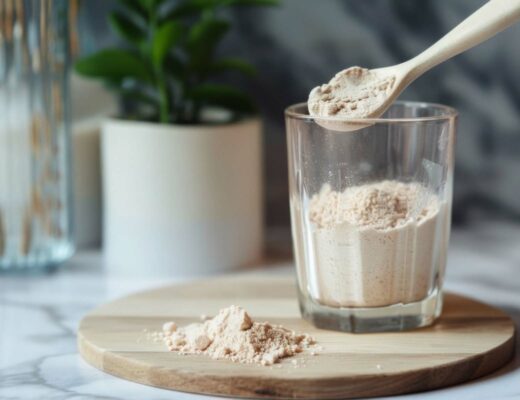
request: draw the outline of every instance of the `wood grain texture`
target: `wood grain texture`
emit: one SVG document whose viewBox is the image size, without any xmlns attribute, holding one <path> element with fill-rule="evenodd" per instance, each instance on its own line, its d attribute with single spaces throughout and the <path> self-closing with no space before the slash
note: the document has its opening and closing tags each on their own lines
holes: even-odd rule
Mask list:
<svg viewBox="0 0 520 400">
<path fill-rule="evenodd" d="M 451 294 L 446 294 L 444 311 L 437 324 L 429 328 L 399 333 L 353 334 L 319 330 L 300 318 L 293 279 L 287 277 L 232 276 L 187 285 L 166 287 L 129 296 L 95 309 L 81 321 L 78 336 L 79 351 L 89 363 L 106 372 L 139 383 L 176 390 L 209 394 L 259 398 L 275 398 L 330 399 L 389 395 L 428 390 L 464 382 L 492 372 L 510 360 L 514 349 L 514 324 L 506 314 L 494 308 L 467 298 Z M 315 357 L 306 352 L 296 357 L 305 359 L 305 364 L 296 368 L 288 358 L 273 367 L 237 364 L 224 360 L 213 360 L 204 356 L 182 356 L 167 350 L 162 343 L 148 340 L 144 331 L 159 331 L 164 321 L 174 320 L 179 325 L 200 321 L 200 314 L 215 315 L 218 310 L 233 303 L 245 308 L 255 320 L 278 323 L 295 330 L 312 334 L 323 348 Z"/>
</svg>

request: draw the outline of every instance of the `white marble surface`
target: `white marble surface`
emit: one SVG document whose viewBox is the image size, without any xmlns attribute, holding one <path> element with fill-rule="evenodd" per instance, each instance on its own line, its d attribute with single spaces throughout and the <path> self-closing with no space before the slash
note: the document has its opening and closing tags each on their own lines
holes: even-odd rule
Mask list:
<svg viewBox="0 0 520 400">
<path fill-rule="evenodd" d="M 99 252 L 83 252 L 74 257 L 66 266 L 50 275 L 29 276 L 23 275 L 0 275 L 0 399 L 45 399 L 68 400 L 99 399 L 127 400 L 162 399 L 209 399 L 210 397 L 173 392 L 124 381 L 103 373 L 85 363 L 77 353 L 75 332 L 82 315 L 97 305 L 132 291 L 165 283 L 164 280 L 123 280 L 105 276 L 102 271 L 102 260 Z M 520 326 L 520 225 L 487 221 L 453 233 L 447 276 L 447 289 L 480 299 L 506 310 Z M 408 399 L 520 399 L 520 350 L 514 361 L 491 376 L 459 386 L 425 393 L 402 396 Z M 271 268 L 265 273 L 279 273 L 291 267 Z"/>
</svg>

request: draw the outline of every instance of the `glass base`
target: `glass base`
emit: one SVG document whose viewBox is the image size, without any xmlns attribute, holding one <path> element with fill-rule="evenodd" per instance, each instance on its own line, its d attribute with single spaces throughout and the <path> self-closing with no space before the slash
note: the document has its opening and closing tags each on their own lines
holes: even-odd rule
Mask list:
<svg viewBox="0 0 520 400">
<path fill-rule="evenodd" d="M 360 308 L 339 308 L 331 307 L 320 304 L 298 291 L 301 316 L 318 328 L 357 333 L 387 332 L 408 330 L 432 325 L 439 316 L 442 309 L 442 292 L 436 288 L 429 297 L 417 302 L 404 304 L 396 304 L 384 307 Z"/>
<path fill-rule="evenodd" d="M 62 241 L 59 244 L 23 255 L 16 254 L 14 255 L 0 257 L 0 273 L 13 272 L 43 271 L 52 270 L 68 259 L 74 254 L 75 248 L 74 244 L 70 241 Z"/>
</svg>

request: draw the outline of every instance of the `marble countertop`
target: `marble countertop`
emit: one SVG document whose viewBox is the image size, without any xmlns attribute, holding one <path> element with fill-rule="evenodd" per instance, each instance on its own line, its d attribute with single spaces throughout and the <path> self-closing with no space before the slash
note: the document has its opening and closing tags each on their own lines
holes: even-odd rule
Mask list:
<svg viewBox="0 0 520 400">
<path fill-rule="evenodd" d="M 131 292 L 165 283 L 165 279 L 117 279 L 103 274 L 102 257 L 99 251 L 83 251 L 76 255 L 63 267 L 51 274 L 29 275 L 0 275 L 0 399 L 45 399 L 68 400 L 99 399 L 128 400 L 159 399 L 208 399 L 212 397 L 174 392 L 140 385 L 113 377 L 97 370 L 82 360 L 76 350 L 76 329 L 82 316 L 97 305 Z M 508 312 L 520 327 L 520 226 L 503 222 L 483 222 L 461 230 L 453 230 L 446 284 L 446 288 L 492 304 Z M 520 348 L 513 362 L 492 375 L 463 385 L 424 393 L 401 396 L 410 399 L 520 399 Z M 284 273 L 291 268 L 290 263 L 264 269 L 266 273 Z"/>
</svg>

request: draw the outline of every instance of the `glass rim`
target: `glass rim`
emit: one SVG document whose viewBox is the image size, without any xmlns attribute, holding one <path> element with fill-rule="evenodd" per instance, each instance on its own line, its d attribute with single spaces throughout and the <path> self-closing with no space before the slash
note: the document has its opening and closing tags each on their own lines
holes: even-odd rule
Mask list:
<svg viewBox="0 0 520 400">
<path fill-rule="evenodd" d="M 296 111 L 296 109 L 303 106 L 307 106 L 307 102 L 296 103 L 286 108 L 284 112 L 285 116 L 291 118 L 301 120 L 316 121 L 347 122 L 362 125 L 368 123 L 372 124 L 385 123 L 421 122 L 440 121 L 454 119 L 458 117 L 459 113 L 455 108 L 445 105 L 439 103 L 435 103 L 416 101 L 399 100 L 392 103 L 390 107 L 395 104 L 400 105 L 410 105 L 422 108 L 436 108 L 442 111 L 441 115 L 416 117 L 408 117 L 398 118 L 394 117 L 390 118 L 381 117 L 375 118 L 357 118 L 333 117 L 313 116 L 307 113 L 303 113 Z"/>
</svg>

